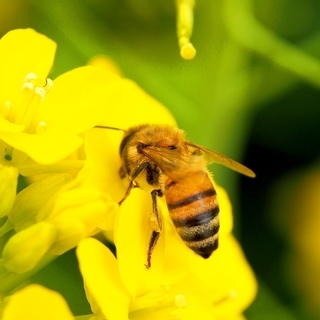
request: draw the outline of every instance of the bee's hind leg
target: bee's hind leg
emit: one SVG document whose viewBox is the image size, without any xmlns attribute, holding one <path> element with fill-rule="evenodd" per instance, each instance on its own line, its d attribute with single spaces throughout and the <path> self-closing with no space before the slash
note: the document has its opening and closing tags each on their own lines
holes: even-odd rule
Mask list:
<svg viewBox="0 0 320 320">
<path fill-rule="evenodd" d="M 160 236 L 160 232 L 154 231 L 152 231 L 152 233 L 149 244 L 147 256 L 147 263 L 145 265 L 146 268 L 149 269 L 150 269 L 151 265 L 151 261 L 152 253 Z"/>
<path fill-rule="evenodd" d="M 158 196 L 162 196 L 162 194 L 161 190 L 154 190 L 151 192 L 152 202 L 152 212 L 149 219 L 149 225 L 152 230 L 152 233 L 149 244 L 147 256 L 147 262 L 145 265 L 148 270 L 151 266 L 151 261 L 152 253 L 159 239 L 161 230 L 162 230 L 162 222 L 158 207 L 157 198 Z"/>
</svg>

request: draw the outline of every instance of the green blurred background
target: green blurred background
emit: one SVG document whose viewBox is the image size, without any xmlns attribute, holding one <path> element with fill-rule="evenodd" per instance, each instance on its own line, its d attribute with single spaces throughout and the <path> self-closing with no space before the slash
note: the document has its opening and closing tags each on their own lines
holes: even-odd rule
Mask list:
<svg viewBox="0 0 320 320">
<path fill-rule="evenodd" d="M 176 118 L 180 127 L 187 131 L 189 139 L 225 154 L 245 164 L 256 172 L 257 179 L 244 178 L 221 166 L 212 166 L 216 181 L 227 189 L 232 200 L 235 217 L 235 232 L 259 281 L 259 292 L 256 300 L 246 312 L 247 319 L 320 319 L 320 274 L 320 263 L 314 263 L 313 274 L 301 262 L 304 256 L 298 249 L 300 241 L 308 248 L 307 237 L 299 236 L 298 244 L 294 241 L 298 231 L 308 233 L 308 225 L 301 227 L 300 220 L 313 222 L 312 214 L 320 214 L 315 205 L 309 205 L 307 212 L 294 212 L 298 204 L 318 202 L 308 198 L 308 193 L 299 193 L 303 185 L 314 189 L 312 183 L 302 184 L 306 177 L 316 176 L 320 146 L 320 93 L 320 0 L 200 0 L 196 2 L 194 32 L 191 40 L 197 50 L 197 55 L 193 61 L 185 61 L 180 57 L 176 36 L 176 16 L 174 0 L 14 0 L 0 0 L 0 36 L 12 29 L 31 27 L 55 40 L 59 44 L 52 78 L 70 69 L 87 63 L 90 58 L 98 54 L 107 54 L 119 65 L 125 75 L 132 79 L 169 108 Z M 89 308 L 85 300 L 72 250 L 43 270 L 33 280 L 63 292 L 75 314 L 89 313 Z M 313 237 L 313 247 L 320 241 L 320 224 L 318 237 Z M 310 255 L 316 260 L 320 249 Z"/>
</svg>

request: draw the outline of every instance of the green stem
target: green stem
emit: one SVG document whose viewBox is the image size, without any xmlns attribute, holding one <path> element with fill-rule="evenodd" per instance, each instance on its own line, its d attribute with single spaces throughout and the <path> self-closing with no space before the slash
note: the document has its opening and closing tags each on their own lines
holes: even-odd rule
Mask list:
<svg viewBox="0 0 320 320">
<path fill-rule="evenodd" d="M 8 232 L 12 230 L 13 230 L 13 226 L 9 220 L 7 220 L 0 228 L 0 237 L 1 237 Z"/>
<path fill-rule="evenodd" d="M 253 8 L 252 0 L 225 0 L 226 4 L 225 9 L 227 20 L 227 25 L 231 33 L 242 45 L 264 57 L 284 69 L 289 71 L 315 86 L 320 88 L 320 63 L 318 59 L 305 52 L 295 45 L 289 43 L 286 39 L 282 38 L 270 30 L 266 28 L 255 19 L 253 12 Z"/>
</svg>

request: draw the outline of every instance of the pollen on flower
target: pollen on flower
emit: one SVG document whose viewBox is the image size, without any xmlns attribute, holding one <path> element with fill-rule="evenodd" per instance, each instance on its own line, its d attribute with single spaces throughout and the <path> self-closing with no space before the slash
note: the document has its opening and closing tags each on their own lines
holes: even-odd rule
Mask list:
<svg viewBox="0 0 320 320">
<path fill-rule="evenodd" d="M 48 78 L 46 80 L 46 84 L 43 86 L 38 86 L 34 89 L 34 93 L 40 97 L 40 101 L 43 101 L 45 97 L 48 92 L 52 87 L 53 86 L 53 82 L 52 79 Z"/>
<path fill-rule="evenodd" d="M 53 84 L 53 81 L 49 78 L 45 79 L 47 80 L 39 79 L 38 77 L 35 73 L 31 72 L 32 73 L 29 73 L 25 76 L 24 81 L 22 85 L 22 90 L 27 89 L 34 91 L 34 93 L 44 98 L 46 93 L 50 90 Z"/>
<path fill-rule="evenodd" d="M 36 78 L 37 80 L 37 75 L 35 73 L 31 72 L 25 76 L 24 81 L 21 88 L 22 91 L 26 89 L 33 90 L 34 90 L 35 84 Z"/>
<path fill-rule="evenodd" d="M 35 94 L 39 96 L 41 101 L 43 101 L 45 97 L 46 93 L 46 91 L 44 87 L 36 87 L 34 90 Z"/>
<path fill-rule="evenodd" d="M 27 89 L 28 90 L 33 91 L 35 86 L 34 83 L 30 82 L 24 82 L 21 88 L 21 91 L 23 91 Z"/>
<path fill-rule="evenodd" d="M 158 220 L 153 213 L 149 217 L 148 221 L 148 225 L 150 229 L 154 231 L 158 231 L 160 230 L 160 226 L 159 225 Z"/>
<path fill-rule="evenodd" d="M 43 88 L 45 89 L 46 93 L 48 93 L 52 87 L 53 85 L 53 80 L 49 78 L 47 78 L 46 81 L 46 83 Z"/>
<path fill-rule="evenodd" d="M 19 105 L 13 107 L 19 112 L 15 112 L 14 115 L 13 122 L 17 124 L 24 124 L 25 126 L 26 132 L 31 133 L 39 133 L 43 132 L 46 125 L 44 122 L 39 122 L 37 127 L 32 121 L 37 113 L 40 106 L 44 100 L 48 92 L 51 88 L 53 84 L 52 80 L 48 78 L 44 80 L 43 78 L 39 78 L 35 73 L 31 72 L 26 75 L 23 83 L 21 87 L 21 97 Z"/>
<path fill-rule="evenodd" d="M 27 74 L 24 79 L 24 83 L 31 82 L 35 81 L 38 77 L 37 76 L 35 73 L 31 72 Z"/>
</svg>

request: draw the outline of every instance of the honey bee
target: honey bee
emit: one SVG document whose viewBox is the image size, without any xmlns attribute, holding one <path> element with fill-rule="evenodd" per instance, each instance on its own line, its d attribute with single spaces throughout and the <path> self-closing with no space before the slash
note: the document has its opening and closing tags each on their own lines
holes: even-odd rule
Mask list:
<svg viewBox="0 0 320 320">
<path fill-rule="evenodd" d="M 120 172 L 121 178 L 129 177 L 130 185 L 124 198 L 121 202 L 127 197 L 132 189 L 137 187 L 151 193 L 152 202 L 152 212 L 150 218 L 152 232 L 147 253 L 146 269 L 151 267 L 151 257 L 160 235 L 162 227 L 162 221 L 158 206 L 158 197 L 164 197 L 168 208 L 169 214 L 178 234 L 185 244 L 197 254 L 206 259 L 218 248 L 219 224 L 219 208 L 217 196 L 210 174 L 207 169 L 207 165 L 214 162 L 222 164 L 236 171 L 249 177 L 255 177 L 254 172 L 237 162 L 221 154 L 190 142 L 186 140 L 184 131 L 176 127 L 161 125 L 140 125 L 126 130 L 120 146 L 120 153 L 122 161 Z M 100 128 L 119 129 L 110 127 L 96 126 Z"/>
</svg>

